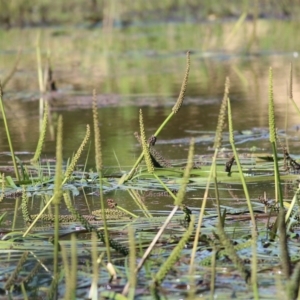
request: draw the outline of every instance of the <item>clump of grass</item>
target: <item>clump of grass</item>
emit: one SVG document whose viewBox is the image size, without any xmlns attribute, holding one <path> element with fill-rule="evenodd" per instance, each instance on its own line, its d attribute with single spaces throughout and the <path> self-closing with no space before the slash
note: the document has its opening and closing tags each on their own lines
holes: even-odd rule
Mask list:
<svg viewBox="0 0 300 300">
<path fill-rule="evenodd" d="M 68 181 L 71 176 L 78 161 L 89 138 L 90 134 L 90 129 L 88 124 L 86 134 L 80 146 L 75 154 L 72 159 L 65 173 L 63 179 L 62 177 L 61 187 Z M 37 217 L 33 220 L 31 224 L 25 232 L 23 236 L 26 236 L 31 229 L 39 219 L 41 216 L 53 201 L 55 197 L 55 193 L 49 200 L 44 207 L 40 212 Z"/>
<path fill-rule="evenodd" d="M 134 273 L 133 276 L 136 276 L 142 267 L 153 249 L 153 248 L 164 231 L 176 212 L 181 204 L 184 198 L 187 184 L 193 164 L 194 148 L 194 139 L 192 139 L 190 143 L 189 151 L 188 156 L 188 162 L 185 169 L 182 183 L 179 190 L 174 202 L 174 207 L 166 219 L 164 223 L 160 228 L 156 235 L 147 249 L 144 253 L 136 268 Z M 127 296 L 129 288 L 129 283 L 128 281 L 124 288 L 122 294 Z M 157 175 L 156 178 L 158 178 Z"/>
<path fill-rule="evenodd" d="M 217 206 L 217 231 L 216 238 L 225 249 L 216 253 L 219 249 L 210 240 L 205 242 L 214 250 L 214 254 L 201 262 L 211 262 L 212 277 L 211 284 L 211 299 L 214 295 L 216 268 L 216 258 L 226 254 L 233 262 L 236 268 L 248 284 L 252 284 L 254 298 L 258 298 L 256 271 L 257 271 L 256 245 L 257 239 L 256 224 L 250 199 L 234 139 L 231 109 L 231 104 L 228 97 L 229 89 L 229 79 L 226 79 L 224 96 L 220 111 L 214 146 L 215 150 L 211 166 L 194 241 L 189 275 L 194 275 L 193 268 L 196 250 L 200 250 L 199 241 L 202 223 L 211 180 L 215 183 L 215 195 Z M 110 253 L 110 247 L 123 255 L 130 253 L 129 263 L 130 267 L 128 283 L 124 288 L 123 294 L 131 300 L 135 297 L 138 273 L 146 262 L 153 263 L 148 258 L 154 247 L 166 229 L 177 210 L 181 207 L 185 214 L 185 220 L 189 223 L 189 227 L 181 237 L 180 241 L 167 258 L 154 277 L 150 289 L 154 287 L 156 296 L 160 297 L 158 287 L 164 280 L 169 271 L 178 259 L 183 248 L 193 231 L 194 219 L 189 209 L 183 205 L 188 182 L 195 178 L 190 178 L 191 170 L 193 166 L 194 140 L 191 141 L 188 158 L 188 162 L 184 172 L 178 194 L 173 193 L 162 179 L 158 177 L 159 173 L 153 166 L 150 151 L 153 141 L 146 141 L 142 112 L 140 110 L 140 120 L 141 142 L 143 149 L 142 157 L 144 157 L 151 178 L 155 177 L 174 199 L 174 208 L 167 217 L 150 244 L 136 265 L 136 244 L 134 240 L 133 230 L 129 230 L 129 238 L 130 249 L 111 237 L 106 224 L 107 212 L 104 207 L 102 188 L 103 180 L 103 171 L 99 124 L 97 109 L 96 96 L 94 91 L 93 104 L 93 114 L 95 138 L 96 164 L 97 173 L 99 176 L 101 209 L 98 213 L 103 217 L 104 230 L 99 231 L 89 220 L 95 221 L 84 216 L 73 207 L 69 192 L 63 194 L 67 206 L 73 218 L 72 220 L 81 222 L 87 231 L 91 233 L 92 247 L 93 281 L 91 288 L 91 297 L 98 297 L 98 292 L 99 268 L 104 254 L 98 256 L 97 239 L 105 244 L 108 262 L 106 266 L 111 278 L 115 277 L 116 273 L 111 263 L 112 257 Z M 252 240 L 234 247 L 225 227 L 226 209 L 222 213 L 221 211 L 216 162 L 218 151 L 222 143 L 222 132 L 224 128 L 226 113 L 226 107 L 228 112 L 229 137 L 234 155 L 226 166 L 230 170 L 235 160 L 239 171 L 238 180 L 242 182 L 252 223 Z M 65 173 L 62 172 L 62 120 L 60 116 L 58 126 L 56 156 L 55 185 L 54 194 L 47 203 L 46 207 L 51 203 L 55 205 L 54 279 L 49 290 L 48 298 L 57 297 L 58 275 L 58 252 L 59 246 L 58 225 L 61 219 L 58 210 L 62 193 L 62 187 L 71 177 L 90 135 L 89 125 L 87 128 L 86 135 Z M 288 293 L 293 300 L 298 295 L 300 274 L 298 265 L 291 278 L 291 260 L 288 253 L 285 221 L 288 217 L 282 208 L 277 219 L 280 236 L 280 246 L 285 253 L 281 251 L 281 256 L 284 272 L 288 281 Z M 66 294 L 65 299 L 75 297 L 76 276 L 81 273 L 77 273 L 76 246 L 75 237 L 72 236 L 71 249 L 72 247 L 72 267 L 66 266 L 68 261 L 65 247 L 62 251 L 66 276 L 67 286 L 71 291 Z M 237 252 L 244 247 L 248 247 L 251 242 L 252 248 L 252 269 L 247 268 Z M 273 100 L 270 100 L 270 131 L 274 133 L 270 139 L 271 143 L 276 143 L 276 132 Z M 26 188 L 22 186 L 22 209 L 24 220 L 31 221 L 27 206 L 27 200 Z M 176 114 L 180 108 L 184 97 L 188 74 L 187 70 L 182 88 L 182 92 L 179 97 L 180 101 L 174 106 L 171 114 Z M 151 213 L 140 203 L 140 209 L 145 210 L 146 222 L 154 222 Z M 134 198 L 138 198 L 136 190 L 132 189 L 128 191 Z M 141 252 L 146 243 L 141 237 L 140 246 Z M 111 294 L 110 297 L 122 298 L 120 294 Z M 123 223 L 117 229 L 127 227 L 128 223 Z M 196 289 L 191 288 L 191 294 L 195 295 Z M 18 200 L 17 198 L 15 216 L 18 208 Z M 6 178 L 2 174 L 2 185 Z M 273 94 L 272 87 L 269 94 Z M 1 185 L 4 192 L 5 186 Z M 277 179 L 280 186 L 280 178 Z M 129 223 L 134 225 L 135 221 Z M 41 218 L 40 214 L 36 219 Z M 187 69 L 189 70 L 189 61 Z"/>
</svg>

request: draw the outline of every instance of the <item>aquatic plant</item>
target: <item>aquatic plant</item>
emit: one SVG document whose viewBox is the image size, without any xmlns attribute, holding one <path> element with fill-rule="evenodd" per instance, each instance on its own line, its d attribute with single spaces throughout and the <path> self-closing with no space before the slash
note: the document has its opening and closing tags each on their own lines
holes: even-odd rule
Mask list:
<svg viewBox="0 0 300 300">
<path fill-rule="evenodd" d="M 7 122 L 6 116 L 3 104 L 3 100 L 2 98 L 3 92 L 2 87 L 0 82 L 0 108 L 2 115 L 5 129 L 6 135 L 8 142 L 13 162 L 14 170 L 17 181 L 20 181 L 19 169 L 18 169 L 15 156 L 13 147 L 10 135 L 9 128 Z"/>
<path fill-rule="evenodd" d="M 48 111 L 49 109 L 48 104 L 46 101 L 45 103 L 43 117 L 42 125 L 41 129 L 37 146 L 35 153 L 31 161 L 35 165 L 38 161 L 41 155 L 47 129 Z"/>
<path fill-rule="evenodd" d="M 15 283 L 17 280 L 17 278 L 23 267 L 23 266 L 27 259 L 28 253 L 29 255 L 28 251 L 24 251 L 22 255 L 18 262 L 17 266 L 16 267 L 6 282 L 4 288 L 6 289 L 4 290 L 9 290 Z"/>
<path fill-rule="evenodd" d="M 183 102 L 187 85 L 190 67 L 190 54 L 188 51 L 187 53 L 186 69 L 185 73 L 180 92 L 177 100 L 174 106 L 173 107 L 171 112 L 156 131 L 153 136 L 157 138 L 157 137 L 161 131 L 169 121 L 179 110 Z M 122 184 L 128 180 L 131 179 L 138 166 L 143 158 L 144 154 L 144 151 L 137 160 L 136 162 L 129 173 L 123 176 L 119 182 L 119 184 Z"/>
<path fill-rule="evenodd" d="M 270 68 L 269 71 L 269 137 L 272 148 L 274 160 L 275 183 L 276 198 L 277 199 L 275 200 L 279 202 L 281 207 L 283 208 L 283 198 L 281 185 L 279 169 L 278 165 L 277 150 L 276 144 L 277 138 L 275 120 L 274 102 L 273 89 L 273 79 L 272 68 Z"/>
<path fill-rule="evenodd" d="M 229 98 L 229 81 L 227 77 L 215 136 L 210 139 L 215 151 L 200 168 L 196 167 L 194 154 L 195 140 L 191 139 L 188 156 L 183 168 L 172 161 L 171 167 L 161 164 L 153 152 L 156 136 L 171 117 L 179 111 L 183 101 L 189 72 L 189 55 L 187 55 L 187 67 L 180 94 L 168 117 L 150 139 L 146 140 L 142 109 L 139 114 L 140 132 L 137 138 L 142 147 L 141 159 L 124 177 L 107 175 L 103 163 L 96 94 L 93 94 L 93 125 L 95 148 L 95 171 L 76 170 L 90 138 L 90 124 L 86 128 L 85 135 L 79 147 L 67 164 L 63 164 L 63 121 L 59 116 L 56 137 L 56 165 L 44 164 L 41 151 L 44 138 L 40 139 L 36 160 L 39 164 L 20 163 L 20 169 L 24 168 L 22 181 L 4 173 L 1 177 L 1 197 L 16 194 L 14 217 L 17 218 L 20 201 L 24 221 L 28 228 L 19 232 L 13 227 L 1 237 L 0 258 L 9 265 L 9 275 L 4 280 L 4 288 L 9 293 L 16 289 L 25 296 L 32 294 L 30 282 L 40 294 L 44 290 L 39 288 L 38 276 L 42 269 L 49 287 L 45 292 L 47 298 L 59 297 L 67 290 L 63 298 L 69 299 L 88 294 L 90 298 L 103 297 L 121 299 L 133 299 L 140 296 L 140 286 L 148 297 L 161 297 L 164 288 L 172 285 L 180 296 L 194 298 L 201 292 L 212 298 L 217 295 L 222 275 L 218 266 L 227 268 L 226 276 L 233 276 L 247 294 L 252 290 L 251 297 L 258 299 L 260 295 L 260 276 L 265 275 L 265 268 L 277 267 L 280 262 L 287 284 L 284 293 L 294 299 L 299 291 L 299 265 L 293 268 L 299 259 L 296 237 L 291 231 L 297 224 L 299 187 L 295 188 L 298 175 L 292 173 L 297 171 L 298 163 L 285 147 L 283 155 L 287 163 L 283 173 L 283 161 L 274 162 L 278 154 L 272 74 L 270 70 L 269 115 L 270 145 L 273 149 L 273 156 L 243 157 L 237 146 L 238 135 L 233 128 L 233 105 Z M 171 211 L 150 211 L 142 194 L 149 190 L 162 192 L 173 200 Z M 273 203 L 265 196 L 261 199 L 251 199 L 248 182 L 274 183 L 274 172 L 278 202 Z M 85 216 L 77 205 L 76 198 L 82 190 L 101 200 L 93 202 L 102 209 L 89 208 Z M 231 201 L 236 201 L 233 189 L 226 184 L 241 184 L 245 197 L 240 200 L 241 209 L 232 204 L 224 205 L 223 193 L 229 189 Z M 294 196 L 290 205 L 280 200 L 280 187 L 284 179 L 293 180 Z M 112 195 L 121 189 L 129 193 L 130 208 L 119 206 Z M 201 206 L 189 207 L 188 197 L 195 193 L 202 202 Z M 224 140 L 229 141 L 231 148 L 225 158 L 221 157 L 221 149 Z M 98 291 L 98 284 L 111 286 L 111 290 Z M 39 200 L 40 204 L 39 214 L 31 214 Z M 85 292 L 75 288 L 77 281 L 83 284 Z M 67 209 L 69 214 L 60 213 L 62 207 Z M 213 198 L 213 204 L 208 208 L 209 197 Z M 245 225 L 244 221 L 251 221 L 251 228 Z M 228 123 L 228 132 L 224 131 L 226 119 Z M 271 278 L 270 286 L 275 286 L 275 280 Z M 204 283 L 196 282 L 199 275 Z M 237 270 L 239 275 L 233 274 L 230 270 Z M 106 192 L 109 198 L 104 202 Z M 143 158 L 146 163 L 140 165 Z M 288 207 L 287 214 L 283 208 Z M 28 263 L 30 270 L 26 272 Z"/>
<path fill-rule="evenodd" d="M 139 119 L 140 125 L 141 141 L 143 152 L 144 157 L 146 164 L 148 172 L 151 174 L 154 172 L 154 168 L 151 157 L 150 158 L 150 153 L 146 140 L 145 132 L 144 127 L 143 119 L 142 110 L 140 110 Z"/>
</svg>

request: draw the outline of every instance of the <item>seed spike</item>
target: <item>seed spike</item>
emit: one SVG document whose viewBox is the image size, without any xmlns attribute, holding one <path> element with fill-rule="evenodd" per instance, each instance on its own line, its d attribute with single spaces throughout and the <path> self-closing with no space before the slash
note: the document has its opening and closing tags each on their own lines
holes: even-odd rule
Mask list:
<svg viewBox="0 0 300 300">
<path fill-rule="evenodd" d="M 172 110 L 175 115 L 179 110 L 183 102 L 185 96 L 188 79 L 189 75 L 190 67 L 190 53 L 188 50 L 187 54 L 186 69 L 186 70 L 184 78 L 182 84 L 179 96 L 176 103 L 175 104 L 172 109 Z"/>
</svg>

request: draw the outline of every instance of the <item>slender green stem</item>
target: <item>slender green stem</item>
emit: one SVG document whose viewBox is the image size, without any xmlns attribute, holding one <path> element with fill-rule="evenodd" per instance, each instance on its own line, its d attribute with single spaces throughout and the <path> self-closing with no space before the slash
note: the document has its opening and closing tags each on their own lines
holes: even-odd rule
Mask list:
<svg viewBox="0 0 300 300">
<path fill-rule="evenodd" d="M 23 235 L 23 237 L 25 237 L 33 227 L 35 224 L 39 219 L 39 218 L 46 210 L 52 202 L 53 200 L 56 196 L 54 194 L 45 205 L 38 215 L 33 221 L 27 229 Z M 61 185 L 61 187 L 65 184 L 68 179 L 68 178 L 65 177 Z"/>
<path fill-rule="evenodd" d="M 2 88 L 4 88 L 6 85 L 11 79 L 18 69 L 18 65 L 20 61 L 21 55 L 21 49 L 19 49 L 18 52 L 16 60 L 14 63 L 14 64 L 11 70 L 10 71 L 3 80 L 2 84 Z"/>
<path fill-rule="evenodd" d="M 283 199 L 280 178 L 279 169 L 278 165 L 277 150 L 276 148 L 277 136 L 275 118 L 274 98 L 273 91 L 273 72 L 271 67 L 269 70 L 269 103 L 268 107 L 269 113 L 269 139 L 272 146 L 273 156 L 274 161 L 275 183 L 276 201 L 279 201 L 281 209 L 282 207 L 283 209 Z M 290 88 L 290 96 L 292 99 L 292 87 Z M 292 83 L 291 81 L 291 87 Z"/>
<path fill-rule="evenodd" d="M 98 257 L 97 250 L 97 237 L 96 233 L 93 232 L 92 235 L 92 264 L 93 268 L 92 269 L 93 271 L 91 288 L 89 294 L 89 299 L 97 299 L 97 291 L 98 281 L 99 273 L 98 275 L 99 269 Z"/>
<path fill-rule="evenodd" d="M 277 151 L 275 142 L 271 142 L 273 154 L 274 164 L 274 172 L 275 180 L 276 196 L 276 200 L 280 203 L 280 207 L 282 208 L 284 207 L 283 200 L 283 196 L 282 192 L 280 176 L 278 164 Z"/>
<path fill-rule="evenodd" d="M 213 246 L 213 251 L 211 259 L 211 271 L 210 294 L 210 299 L 212 300 L 216 299 L 214 297 L 215 292 L 215 288 L 216 270 L 216 261 L 217 251 L 216 246 Z"/>
<path fill-rule="evenodd" d="M 14 167 L 15 174 L 17 181 L 20 181 L 20 177 L 19 172 L 17 165 L 12 143 L 8 126 L 5 112 L 3 104 L 2 93 L 2 88 L 0 84 L 0 108 L 2 112 L 3 120 L 7 137 L 11 154 Z"/>
<path fill-rule="evenodd" d="M 193 244 L 193 248 L 192 250 L 190 263 L 189 274 L 191 275 L 193 272 L 193 268 L 195 261 L 195 256 L 197 251 L 199 238 L 201 233 L 201 227 L 203 219 L 207 201 L 210 183 L 212 178 L 213 172 L 213 166 L 215 162 L 217 153 L 217 149 L 216 149 L 214 154 L 211 169 L 210 167 L 210 172 L 208 177 L 205 191 L 204 196 L 202 202 L 201 208 L 199 213 L 199 217 L 198 221 L 194 240 Z"/>
<path fill-rule="evenodd" d="M 124 177 L 122 177 L 119 183 L 120 184 L 122 184 L 128 180 L 132 177 L 136 169 L 141 162 L 144 156 L 144 152 L 142 152 L 137 160 L 128 174 Z M 153 135 L 157 137 L 164 127 L 173 116 L 174 114 L 174 112 L 172 111 L 159 127 Z"/>
<path fill-rule="evenodd" d="M 128 189 L 128 191 L 130 195 L 133 199 L 137 205 L 147 218 L 152 218 L 152 216 L 150 212 L 149 211 L 146 206 L 141 199 L 141 198 L 137 193 L 136 191 L 132 189 Z M 137 216 L 135 215 L 135 217 L 139 217 Z M 131 212 L 130 214 L 132 214 Z M 117 207 L 118 209 L 118 206 Z"/>
<path fill-rule="evenodd" d="M 130 247 L 129 264 L 129 281 L 128 279 L 129 284 L 129 288 L 128 299 L 130 300 L 134 300 L 135 296 L 135 291 L 137 282 L 137 278 L 136 276 L 132 276 L 132 274 L 134 274 L 136 266 L 136 247 L 135 242 L 134 231 L 132 227 L 129 227 L 128 231 L 129 243 Z"/>
<path fill-rule="evenodd" d="M 54 250 L 53 265 L 54 263 L 53 269 L 54 277 L 57 282 L 58 280 L 58 265 L 59 247 L 59 204 L 55 204 L 55 212 L 54 237 Z"/>
<path fill-rule="evenodd" d="M 131 274 L 131 276 L 136 276 L 136 275 L 142 267 L 150 254 L 153 248 L 171 220 L 177 211 L 179 207 L 180 206 L 174 206 L 172 210 L 167 218 L 164 223 L 159 230 L 149 246 L 148 247 L 143 256 L 140 260 L 139 263 L 136 268 L 134 274 Z M 129 290 L 130 285 L 129 281 L 128 281 L 124 288 L 122 293 L 123 295 L 127 295 Z"/>
<path fill-rule="evenodd" d="M 255 299 L 259 299 L 257 281 L 257 252 L 256 247 L 257 240 L 256 223 L 253 209 L 251 201 L 246 182 L 244 176 L 242 168 L 237 151 L 235 146 L 233 132 L 232 116 L 230 99 L 228 97 L 228 113 L 229 135 L 229 139 L 234 155 L 240 176 L 249 211 L 252 223 L 252 231 L 251 229 L 252 237 L 252 251 L 251 274 L 251 280 L 254 297 Z"/>
<path fill-rule="evenodd" d="M 164 127 L 173 116 L 175 113 L 172 111 L 168 116 L 163 122 L 160 126 L 156 131 L 154 134 L 154 136 L 156 136 L 157 137 Z"/>
<path fill-rule="evenodd" d="M 106 216 L 104 203 L 102 185 L 102 173 L 99 169 L 99 174 L 100 192 L 100 202 L 101 206 L 102 218 L 104 230 L 104 237 L 106 249 L 107 256 L 108 262 L 111 262 L 111 257 L 109 239 L 109 235 L 108 231 L 107 224 Z"/>
<path fill-rule="evenodd" d="M 137 215 L 133 213 L 118 205 L 117 204 L 116 208 L 126 213 L 127 214 L 131 215 L 133 218 L 138 218 L 138 216 Z"/>
<path fill-rule="evenodd" d="M 40 133 L 42 130 L 42 118 L 44 110 L 44 97 L 45 87 L 43 79 L 43 74 L 41 58 L 40 39 L 40 31 L 37 36 L 36 47 L 37 66 L 38 78 L 40 92 L 39 109 L 39 114 L 40 120 L 39 118 L 40 123 L 39 125 Z"/>
<path fill-rule="evenodd" d="M 158 181 L 170 195 L 176 202 L 177 199 L 176 194 L 175 196 L 172 192 L 165 184 L 157 175 L 158 174 L 153 173 L 155 174 L 153 174 L 154 176 Z"/>
</svg>

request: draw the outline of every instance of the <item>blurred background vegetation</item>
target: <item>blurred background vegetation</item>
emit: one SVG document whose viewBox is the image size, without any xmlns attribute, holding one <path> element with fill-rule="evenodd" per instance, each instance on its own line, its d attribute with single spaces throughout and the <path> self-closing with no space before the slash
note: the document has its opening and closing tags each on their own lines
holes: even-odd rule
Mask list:
<svg viewBox="0 0 300 300">
<path fill-rule="evenodd" d="M 298 18 L 300 8 L 298 0 L 233 0 L 229 1 L 219 0 L 154 0 L 150 1 L 114 0 L 88 0 L 84 1 L 80 0 L 67 1 L 59 0 L 0 0 L 0 24 L 8 28 L 15 26 L 37 26 L 71 24 L 85 24 L 89 26 L 103 25 L 104 26 L 125 26 L 132 23 L 160 21 L 201 21 L 210 20 L 216 18 L 226 18 L 239 17 L 241 13 L 246 11 L 249 18 L 267 18 L 271 17 L 280 18 Z"/>
</svg>

